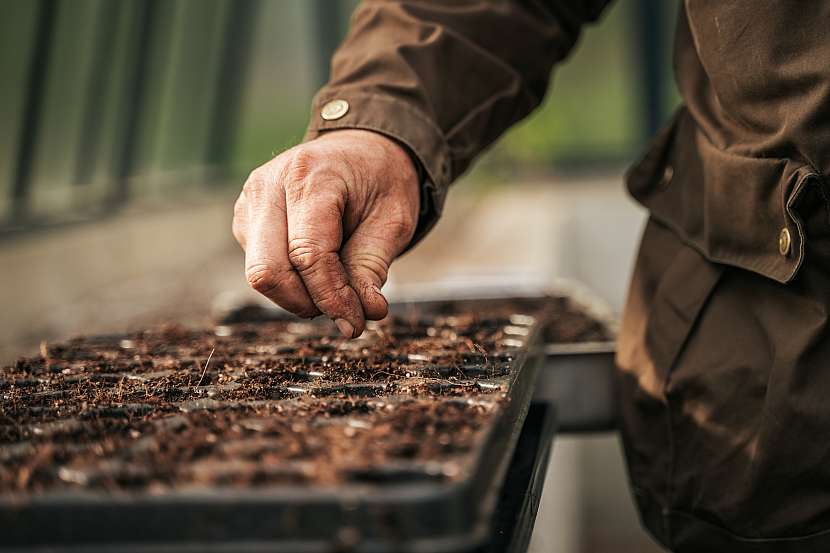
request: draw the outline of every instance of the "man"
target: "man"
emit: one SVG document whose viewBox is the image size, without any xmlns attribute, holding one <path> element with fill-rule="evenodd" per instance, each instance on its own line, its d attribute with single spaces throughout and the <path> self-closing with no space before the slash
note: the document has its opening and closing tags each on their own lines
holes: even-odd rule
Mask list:
<svg viewBox="0 0 830 553">
<path fill-rule="evenodd" d="M 830 165 L 830 2 L 767 0 L 686 0 L 679 17 L 675 49 L 676 79 L 685 104 L 627 176 L 629 191 L 650 211 L 623 318 L 618 355 L 624 441 L 633 491 L 645 526 L 666 546 L 678 552 L 830 552 L 830 341 L 826 340 L 830 300 L 827 179 Z M 381 318 L 388 308 L 380 291 L 392 260 L 426 233 L 438 217 L 449 184 L 465 170 L 478 153 L 541 102 L 552 67 L 571 51 L 583 25 L 598 18 L 606 2 L 597 0 L 479 1 L 367 1 L 356 10 L 349 35 L 334 57 L 331 80 L 316 97 L 306 142 L 285 152 L 252 173 L 236 205 L 234 233 L 246 252 L 246 270 L 251 286 L 299 316 L 329 315 L 346 336 L 359 336 L 367 319 Z"/>
</svg>

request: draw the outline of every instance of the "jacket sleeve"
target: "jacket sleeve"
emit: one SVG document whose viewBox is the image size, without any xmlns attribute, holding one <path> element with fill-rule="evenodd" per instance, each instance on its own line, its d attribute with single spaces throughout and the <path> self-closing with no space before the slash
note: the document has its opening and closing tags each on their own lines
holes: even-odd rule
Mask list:
<svg viewBox="0 0 830 553">
<path fill-rule="evenodd" d="M 538 106 L 545 93 L 553 65 L 566 57 L 576 42 L 583 24 L 596 20 L 609 0 L 397 0 L 365 0 L 353 13 L 349 34 L 333 56 L 330 81 L 315 96 L 306 141 L 328 130 L 358 128 L 379 132 L 407 146 L 423 175 L 421 217 L 413 244 L 425 234 L 440 214 L 449 185 L 468 167 L 474 157 L 512 125 Z"/>
</svg>

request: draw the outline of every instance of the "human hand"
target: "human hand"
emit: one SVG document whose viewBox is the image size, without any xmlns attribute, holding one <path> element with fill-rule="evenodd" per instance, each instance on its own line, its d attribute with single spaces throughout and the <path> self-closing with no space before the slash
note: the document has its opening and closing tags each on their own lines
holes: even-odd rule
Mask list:
<svg viewBox="0 0 830 553">
<path fill-rule="evenodd" d="M 322 313 L 333 319 L 343 335 L 350 338 L 360 336 L 367 320 L 379 320 L 387 314 L 388 304 L 380 289 L 385 282 L 391 262 L 409 244 L 417 224 L 420 196 L 416 170 L 407 152 L 393 140 L 375 132 L 349 129 L 326 132 L 315 139 L 287 150 L 253 171 L 246 182 L 234 207 L 233 234 L 245 252 L 245 274 L 252 287 L 282 307 L 302 317 L 313 317 Z"/>
</svg>

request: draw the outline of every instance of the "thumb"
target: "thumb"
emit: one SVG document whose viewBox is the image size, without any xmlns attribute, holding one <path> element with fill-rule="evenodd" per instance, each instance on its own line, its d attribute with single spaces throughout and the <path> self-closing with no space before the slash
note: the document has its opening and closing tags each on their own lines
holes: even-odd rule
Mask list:
<svg viewBox="0 0 830 553">
<path fill-rule="evenodd" d="M 388 312 L 388 303 L 380 289 L 386 281 L 391 263 L 396 256 L 401 253 L 411 239 L 414 229 L 412 225 L 390 221 L 388 214 L 384 215 L 378 210 L 358 225 L 351 235 L 341 251 L 341 257 L 352 287 L 356 292 L 363 306 L 365 317 L 371 320 L 378 320 L 384 318 Z"/>
</svg>

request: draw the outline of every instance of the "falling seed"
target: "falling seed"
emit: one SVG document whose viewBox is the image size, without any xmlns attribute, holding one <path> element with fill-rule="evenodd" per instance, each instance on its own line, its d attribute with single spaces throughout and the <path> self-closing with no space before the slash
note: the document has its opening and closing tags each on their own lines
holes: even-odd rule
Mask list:
<svg viewBox="0 0 830 553">
<path fill-rule="evenodd" d="M 134 340 L 126 339 L 124 339 L 119 342 L 119 346 L 123 349 L 133 349 L 137 346 Z"/>
</svg>

